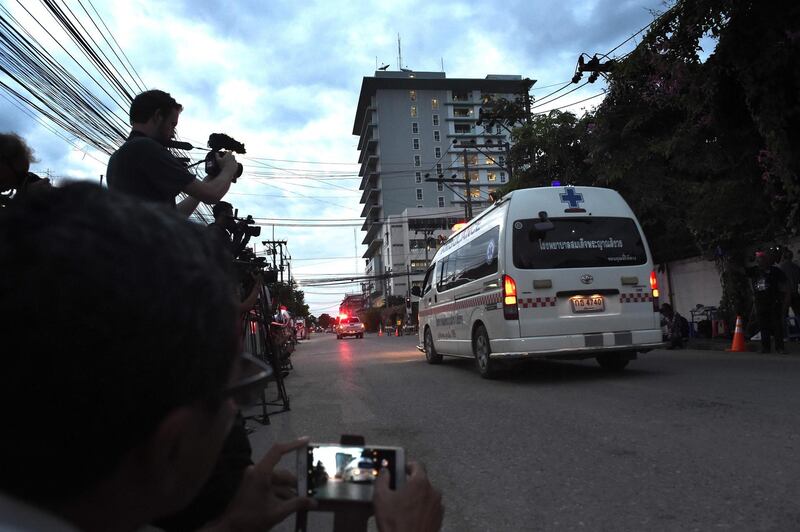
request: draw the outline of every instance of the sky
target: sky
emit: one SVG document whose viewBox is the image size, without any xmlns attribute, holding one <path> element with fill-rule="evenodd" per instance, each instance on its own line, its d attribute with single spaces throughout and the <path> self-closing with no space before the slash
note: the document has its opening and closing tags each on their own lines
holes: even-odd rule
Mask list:
<svg viewBox="0 0 800 532">
<path fill-rule="evenodd" d="M 448 78 L 483 78 L 488 74 L 515 74 L 537 80 L 532 91 L 534 103 L 571 79 L 579 54 L 608 53 L 668 8 L 661 0 L 535 0 L 422 2 L 413 0 L 349 1 L 239 0 L 235 2 L 135 0 L 126 2 L 93 0 L 94 6 L 147 87 L 171 93 L 184 107 L 178 127 L 179 137 L 201 147 L 210 133 L 223 132 L 246 144 L 247 154 L 238 158 L 246 171 L 225 198 L 243 215 L 275 221 L 276 225 L 264 224 L 256 245 L 267 239 L 287 240 L 291 267 L 313 315 L 335 314 L 345 293 L 358 293 L 359 285 L 331 287 L 302 286 L 307 279 L 363 273 L 365 267 L 358 170 L 357 137 L 351 134 L 362 78 L 374 75 L 376 63 L 398 70 L 398 33 L 401 39 L 403 67 L 423 71 L 445 71 Z M 75 139 L 70 144 L 0 97 L 0 131 L 13 131 L 25 137 L 38 159 L 31 170 L 52 175 L 56 184 L 66 179 L 101 180 L 108 156 Z M 0 1 L 53 54 L 101 98 L 103 92 L 80 72 L 15 0 Z M 545 111 L 603 93 L 602 79 L 550 104 L 544 103 L 535 111 Z M 53 19 L 36 0 L 20 1 L 63 44 L 68 42 Z M 579 114 L 602 101 L 600 97 L 566 108 Z M 640 40 L 641 35 L 612 52 L 611 57 L 623 56 Z M 284 225 L 313 223 L 299 220 L 315 220 L 335 227 L 301 227 Z M 77 12 L 90 0 L 64 0 Z"/>
</svg>

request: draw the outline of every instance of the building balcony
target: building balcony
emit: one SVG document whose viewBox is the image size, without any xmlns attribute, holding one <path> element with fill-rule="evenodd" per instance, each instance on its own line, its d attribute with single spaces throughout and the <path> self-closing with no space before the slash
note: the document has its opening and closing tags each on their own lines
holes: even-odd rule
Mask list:
<svg viewBox="0 0 800 532">
<path fill-rule="evenodd" d="M 366 235 L 362 241 L 362 244 L 369 245 L 375 240 L 380 240 L 382 236 L 381 231 L 383 225 L 381 222 L 374 220 L 368 220 L 361 229 L 366 231 Z"/>
<path fill-rule="evenodd" d="M 378 184 L 369 184 L 369 186 L 363 186 L 364 191 L 359 202 L 360 204 L 369 203 L 374 203 L 379 202 L 380 194 L 381 189 L 376 186 Z"/>
<path fill-rule="evenodd" d="M 378 158 L 377 154 L 373 153 L 363 157 L 363 161 L 360 168 L 358 176 L 363 176 L 369 171 L 376 169 L 378 162 Z"/>
<path fill-rule="evenodd" d="M 377 157 L 377 141 L 370 141 L 368 144 L 367 149 L 361 151 L 359 158 L 358 163 L 363 165 L 366 160 L 370 157 Z"/>
<path fill-rule="evenodd" d="M 364 175 L 358 189 L 368 191 L 369 189 L 378 188 L 378 172 L 372 171 Z M 363 195 L 361 203 L 365 201 Z"/>
<path fill-rule="evenodd" d="M 381 204 L 377 203 L 367 203 L 362 210 L 360 217 L 375 218 L 380 216 L 380 212 L 382 208 Z"/>
<path fill-rule="evenodd" d="M 376 239 L 369 242 L 368 247 L 364 254 L 363 253 L 362 258 L 368 259 L 380 254 L 380 251 L 383 244 L 383 239 Z M 365 241 L 361 243 L 366 243 Z"/>
<path fill-rule="evenodd" d="M 378 135 L 377 122 L 367 123 L 359 138 L 359 142 L 357 148 L 358 150 L 362 150 L 366 147 L 369 142 L 377 142 L 379 139 Z"/>
</svg>

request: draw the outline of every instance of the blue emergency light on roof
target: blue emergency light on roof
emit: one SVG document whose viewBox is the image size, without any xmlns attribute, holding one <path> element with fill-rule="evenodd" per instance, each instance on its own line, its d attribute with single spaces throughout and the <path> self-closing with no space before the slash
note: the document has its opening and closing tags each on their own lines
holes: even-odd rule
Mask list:
<svg viewBox="0 0 800 532">
<path fill-rule="evenodd" d="M 553 187 L 557 187 L 561 186 L 561 185 L 560 181 L 556 180 L 555 180 L 551 182 L 551 186 Z"/>
</svg>

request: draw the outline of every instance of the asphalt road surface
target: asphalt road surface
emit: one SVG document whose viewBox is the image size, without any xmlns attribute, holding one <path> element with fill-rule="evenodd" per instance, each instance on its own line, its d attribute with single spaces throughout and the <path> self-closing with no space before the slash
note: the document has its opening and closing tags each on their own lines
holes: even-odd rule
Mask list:
<svg viewBox="0 0 800 532">
<path fill-rule="evenodd" d="M 512 367 L 496 380 L 481 380 L 470 360 L 445 358 L 443 365 L 428 366 L 413 337 L 378 337 L 338 340 L 332 334 L 318 334 L 303 342 L 293 355 L 295 369 L 286 379 L 292 411 L 273 415 L 269 427 L 250 422 L 256 430 L 251 436 L 256 456 L 264 452 L 272 442 L 307 435 L 320 442 L 337 442 L 341 433 L 365 435 L 367 443 L 403 446 L 411 458 L 424 462 L 435 485 L 443 492 L 446 509 L 444 531 L 582 530 L 800 530 L 800 357 L 707 351 L 657 351 L 642 355 L 622 373 L 606 373 L 592 360 L 580 362 L 533 362 Z M 332 530 L 323 516 L 311 517 L 309 530 Z M 294 457 L 287 457 L 283 465 L 294 469 Z M 281 530 L 293 530 L 293 522 L 287 522 Z"/>
</svg>

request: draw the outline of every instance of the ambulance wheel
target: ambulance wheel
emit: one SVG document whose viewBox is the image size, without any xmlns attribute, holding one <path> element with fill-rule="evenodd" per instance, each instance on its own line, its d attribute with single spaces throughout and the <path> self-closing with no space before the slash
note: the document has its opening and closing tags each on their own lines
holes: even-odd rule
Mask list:
<svg viewBox="0 0 800 532">
<path fill-rule="evenodd" d="M 443 356 L 437 352 L 434 345 L 432 335 L 428 327 L 425 332 L 424 340 L 424 344 L 426 359 L 429 364 L 437 364 L 441 363 Z"/>
<path fill-rule="evenodd" d="M 618 353 L 610 353 L 596 357 L 598 364 L 604 369 L 610 371 L 621 371 L 625 369 L 629 362 L 629 359 Z"/>
<path fill-rule="evenodd" d="M 496 363 L 491 360 L 490 355 L 491 351 L 488 333 L 483 325 L 479 325 L 476 329 L 473 335 L 473 348 L 476 361 L 476 365 L 480 375 L 484 378 L 489 379 L 493 378 L 496 373 Z"/>
</svg>

